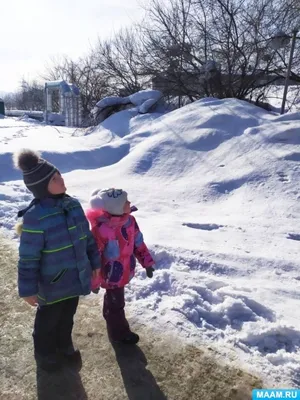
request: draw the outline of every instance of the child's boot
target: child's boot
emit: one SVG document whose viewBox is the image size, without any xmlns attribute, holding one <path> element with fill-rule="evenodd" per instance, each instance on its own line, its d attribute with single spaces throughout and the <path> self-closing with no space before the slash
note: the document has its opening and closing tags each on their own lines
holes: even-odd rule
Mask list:
<svg viewBox="0 0 300 400">
<path fill-rule="evenodd" d="M 135 333 L 130 331 L 121 341 L 121 343 L 126 344 L 133 345 L 138 343 L 139 341 L 139 335 Z"/>
<path fill-rule="evenodd" d="M 69 348 L 65 349 L 60 349 L 60 353 L 62 356 L 64 360 L 65 360 L 69 363 L 77 366 L 81 366 L 82 364 L 81 354 L 79 350 L 77 348 L 76 350 L 72 344 Z"/>
</svg>

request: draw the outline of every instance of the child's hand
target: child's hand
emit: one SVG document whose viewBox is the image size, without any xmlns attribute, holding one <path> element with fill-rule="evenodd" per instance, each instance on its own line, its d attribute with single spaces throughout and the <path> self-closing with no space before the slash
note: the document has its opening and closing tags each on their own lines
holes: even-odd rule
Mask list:
<svg viewBox="0 0 300 400">
<path fill-rule="evenodd" d="M 100 276 L 100 268 L 92 271 L 92 279 L 94 280 L 99 278 Z"/>
<path fill-rule="evenodd" d="M 99 269 L 93 270 L 92 273 L 91 287 L 91 291 L 96 294 L 98 294 L 100 289 L 101 280 L 100 271 L 100 267 Z"/>
<path fill-rule="evenodd" d="M 37 296 L 31 296 L 27 297 L 22 298 L 30 305 L 34 307 L 38 306 L 38 301 Z"/>
<path fill-rule="evenodd" d="M 152 278 L 153 276 L 153 272 L 155 271 L 153 267 L 149 267 L 147 268 L 146 269 L 146 273 L 148 278 Z"/>
</svg>

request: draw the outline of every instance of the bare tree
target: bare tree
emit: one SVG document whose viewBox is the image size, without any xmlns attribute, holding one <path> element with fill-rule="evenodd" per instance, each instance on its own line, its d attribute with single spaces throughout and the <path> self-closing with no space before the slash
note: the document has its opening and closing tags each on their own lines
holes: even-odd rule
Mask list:
<svg viewBox="0 0 300 400">
<path fill-rule="evenodd" d="M 6 109 L 10 110 L 17 109 L 17 93 L 8 93 L 3 96 L 3 101 L 4 99 Z"/>
<path fill-rule="evenodd" d="M 44 91 L 42 85 L 36 81 L 32 81 L 30 82 L 23 79 L 18 90 L 14 93 L 9 94 L 4 97 L 5 104 L 7 109 L 12 109 L 29 110 L 33 111 L 38 110 L 38 111 L 43 110 L 44 104 Z"/>
<path fill-rule="evenodd" d="M 141 59 L 143 64 L 144 73 L 154 77 L 155 84 L 158 89 L 162 89 L 167 94 L 182 94 L 188 96 L 192 102 L 199 95 L 198 91 L 192 83 L 196 75 L 194 70 L 196 69 L 199 77 L 199 69 L 203 66 L 203 61 L 192 55 L 193 40 L 194 36 L 189 28 L 191 17 L 192 0 L 177 0 L 171 1 L 166 5 L 156 0 L 154 0 L 151 5 L 146 18 L 141 25 L 143 52 Z"/>
<path fill-rule="evenodd" d="M 283 3 L 279 0 L 168 0 L 164 2 L 152 0 L 145 19 L 141 24 L 121 31 L 113 38 L 105 41 L 100 40 L 88 54 L 75 61 L 67 57 L 54 60 L 43 77 L 48 80 L 63 79 L 78 86 L 80 90 L 84 116 L 88 116 L 95 103 L 103 97 L 115 95 L 126 96 L 139 90 L 149 87 L 150 81 L 167 95 L 179 98 L 178 106 L 182 105 L 185 100 L 194 101 L 205 96 L 212 96 L 221 98 L 230 97 L 259 101 L 264 99 L 266 88 L 275 83 L 282 83 L 286 71 L 289 48 L 272 48 L 270 39 L 278 34 L 279 29 L 288 33 L 297 25 L 299 15 L 299 0 L 287 0 Z M 291 77 L 300 83 L 300 46 L 296 48 Z"/>
<path fill-rule="evenodd" d="M 163 4 L 157 0 L 153 0 L 147 19 L 152 23 L 143 22 L 144 67 L 146 71 L 156 76 L 156 83 L 161 83 L 166 91 L 187 96 L 192 100 L 206 96 L 248 98 L 254 95 L 257 91 L 273 83 L 283 75 L 286 68 L 286 50 L 275 50 L 270 48 L 270 39 L 280 28 L 285 29 L 296 21 L 295 11 L 296 7 L 296 0 L 289 0 L 287 4 L 274 0 L 170 0 Z"/>
<path fill-rule="evenodd" d="M 142 52 L 140 47 L 139 32 L 138 27 L 133 27 L 130 29 L 121 30 L 113 39 L 102 42 L 99 39 L 98 43 L 93 52 L 94 56 L 97 60 L 97 66 L 104 74 L 110 88 L 111 94 L 126 96 L 144 88 L 146 83 L 149 79 L 149 77 L 145 76 L 141 68 L 141 63 L 140 56 Z"/>
</svg>

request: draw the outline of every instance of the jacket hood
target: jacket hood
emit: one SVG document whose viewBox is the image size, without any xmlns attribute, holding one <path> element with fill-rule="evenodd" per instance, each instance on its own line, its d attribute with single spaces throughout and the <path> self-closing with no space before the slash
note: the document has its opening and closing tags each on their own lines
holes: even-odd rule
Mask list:
<svg viewBox="0 0 300 400">
<path fill-rule="evenodd" d="M 96 226 L 101 223 L 105 223 L 110 226 L 118 226 L 122 225 L 127 221 L 129 214 L 124 214 L 120 216 L 113 216 L 107 212 L 103 210 L 99 210 L 89 209 L 86 212 L 86 216 L 89 221 L 90 221 L 92 229 Z"/>
<path fill-rule="evenodd" d="M 136 206 L 131 206 L 131 210 L 129 214 L 124 214 L 120 216 L 114 216 L 105 211 L 101 209 L 94 209 L 90 208 L 86 210 L 85 214 L 87 218 L 91 224 L 92 229 L 100 223 L 106 222 L 107 223 L 111 226 L 118 226 L 124 224 L 128 218 L 129 215 L 134 212 L 138 210 Z"/>
</svg>

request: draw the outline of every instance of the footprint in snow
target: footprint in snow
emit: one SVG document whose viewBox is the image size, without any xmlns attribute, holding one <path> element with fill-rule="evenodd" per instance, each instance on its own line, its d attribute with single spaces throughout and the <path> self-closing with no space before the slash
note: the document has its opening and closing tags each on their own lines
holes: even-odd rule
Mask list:
<svg viewBox="0 0 300 400">
<path fill-rule="evenodd" d="M 279 177 L 279 181 L 284 182 L 289 182 L 289 178 L 286 174 L 282 172 L 278 172 L 277 174 Z"/>
</svg>

